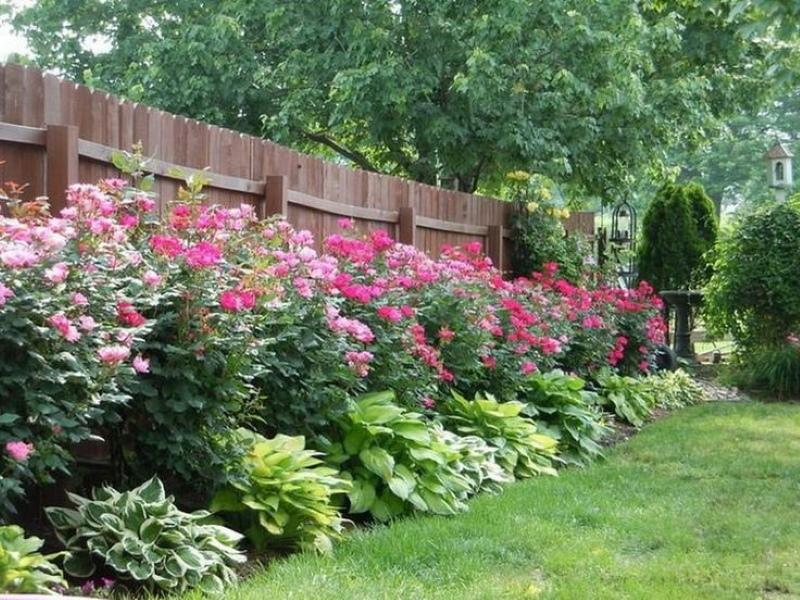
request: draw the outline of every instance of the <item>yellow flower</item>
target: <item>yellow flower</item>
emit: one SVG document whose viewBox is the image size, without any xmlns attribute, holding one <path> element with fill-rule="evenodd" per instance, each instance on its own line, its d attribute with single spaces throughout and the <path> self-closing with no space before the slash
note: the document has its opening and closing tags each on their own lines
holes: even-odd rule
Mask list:
<svg viewBox="0 0 800 600">
<path fill-rule="evenodd" d="M 565 220 L 570 218 L 571 214 L 569 209 L 565 208 L 561 210 L 561 218 Z"/>
<path fill-rule="evenodd" d="M 534 212 L 539 208 L 539 204 L 536 202 L 531 202 L 527 203 L 526 207 L 528 211 L 529 212 L 533 213 Z"/>
<path fill-rule="evenodd" d="M 530 175 L 528 172 L 521 170 L 518 170 L 507 173 L 506 178 L 513 181 L 520 182 L 526 182 L 530 179 Z"/>
</svg>

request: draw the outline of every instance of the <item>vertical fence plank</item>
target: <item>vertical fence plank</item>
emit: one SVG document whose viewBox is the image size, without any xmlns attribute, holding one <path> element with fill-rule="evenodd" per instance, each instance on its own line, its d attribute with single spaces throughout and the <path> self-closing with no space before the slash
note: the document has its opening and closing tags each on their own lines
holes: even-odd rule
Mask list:
<svg viewBox="0 0 800 600">
<path fill-rule="evenodd" d="M 416 209 L 412 206 L 400 206 L 399 211 L 398 237 L 400 243 L 416 246 Z"/>
<path fill-rule="evenodd" d="M 46 187 L 53 214 L 57 214 L 59 209 L 65 207 L 65 190 L 71 185 L 79 182 L 78 130 L 76 126 L 52 125 L 47 127 L 46 140 L 47 159 L 46 164 Z"/>
<path fill-rule="evenodd" d="M 502 270 L 504 265 L 503 248 L 503 227 L 500 225 L 488 225 L 488 233 L 486 251 L 487 254 L 497 268 Z"/>
<path fill-rule="evenodd" d="M 284 216 L 288 216 L 288 178 L 283 175 L 267 175 L 265 181 L 265 187 L 264 198 L 259 211 L 259 216 L 263 218 L 279 214 Z"/>
</svg>

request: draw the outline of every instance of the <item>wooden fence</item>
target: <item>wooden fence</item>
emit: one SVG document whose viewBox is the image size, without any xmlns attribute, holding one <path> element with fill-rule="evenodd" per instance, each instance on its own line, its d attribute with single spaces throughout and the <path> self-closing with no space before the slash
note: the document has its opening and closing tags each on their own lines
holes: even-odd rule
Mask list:
<svg viewBox="0 0 800 600">
<path fill-rule="evenodd" d="M 495 199 L 444 189 L 396 177 L 352 169 L 303 154 L 265 140 L 126 101 L 31 68 L 10 64 L 0 66 L 0 163 L 0 181 L 29 182 L 26 197 L 48 195 L 55 209 L 63 204 L 65 187 L 76 182 L 90 182 L 119 174 L 109 160 L 112 152 L 141 142 L 156 178 L 154 190 L 162 200 L 174 198 L 181 181 L 173 172 L 210 168 L 209 202 L 230 206 L 246 203 L 255 205 L 260 215 L 284 214 L 296 228 L 310 230 L 318 241 L 339 230 L 335 222 L 342 216 L 352 217 L 360 231 L 382 228 L 395 238 L 436 256 L 443 244 L 457 245 L 478 239 L 486 253 L 505 270 L 509 268 L 507 221 L 511 205 Z M 574 214 L 567 227 L 593 235 L 594 213 Z"/>
</svg>

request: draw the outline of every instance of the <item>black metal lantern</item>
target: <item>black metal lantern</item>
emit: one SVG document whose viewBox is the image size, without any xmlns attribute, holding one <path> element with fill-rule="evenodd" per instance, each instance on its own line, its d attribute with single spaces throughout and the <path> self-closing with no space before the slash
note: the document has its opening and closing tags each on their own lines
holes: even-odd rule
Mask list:
<svg viewBox="0 0 800 600">
<path fill-rule="evenodd" d="M 627 200 L 618 204 L 612 211 L 611 235 L 609 242 L 611 252 L 617 265 L 618 274 L 627 287 L 634 286 L 637 274 L 635 254 L 637 230 L 637 216 L 635 210 Z"/>
</svg>

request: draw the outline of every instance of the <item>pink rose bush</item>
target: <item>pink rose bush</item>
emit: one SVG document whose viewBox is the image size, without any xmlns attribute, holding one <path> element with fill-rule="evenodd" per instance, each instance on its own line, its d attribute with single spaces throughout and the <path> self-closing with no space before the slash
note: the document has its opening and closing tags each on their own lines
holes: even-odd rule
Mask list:
<svg viewBox="0 0 800 600">
<path fill-rule="evenodd" d="M 53 473 L 69 471 L 71 445 L 98 431 L 122 450 L 129 472 L 149 477 L 154 471 L 197 486 L 198 477 L 219 484 L 231 457 L 241 451 L 231 434 L 239 425 L 257 423 L 263 433 L 325 435 L 353 397 L 366 391 L 391 389 L 410 410 L 420 406 L 432 411 L 453 389 L 468 397 L 485 390 L 510 401 L 533 375 L 559 367 L 586 377 L 606 368 L 632 373 L 653 368 L 654 349 L 665 336 L 657 298 L 647 284 L 628 291 L 604 284 L 582 287 L 560 279 L 557 265 L 509 282 L 481 252 L 481 243 L 445 249 L 438 259 L 394 241 L 384 230 L 359 237 L 350 220 L 342 220 L 342 230 L 316 246 L 312 235 L 280 220 L 258 220 L 252 207 L 205 206 L 201 186 L 191 180 L 160 221 L 153 214 L 156 204 L 151 195 L 121 180 L 105 180 L 96 185 L 73 185 L 68 191 L 66 208 L 52 217 L 39 204 L 11 204 L 0 222 L 0 388 L 4 409 L 0 421 L 0 445 L 6 448 L 0 490 L 2 500 L 22 494 L 25 482 L 52 480 Z M 21 462 L 22 446 L 9 444 L 34 444 Z"/>
</svg>

